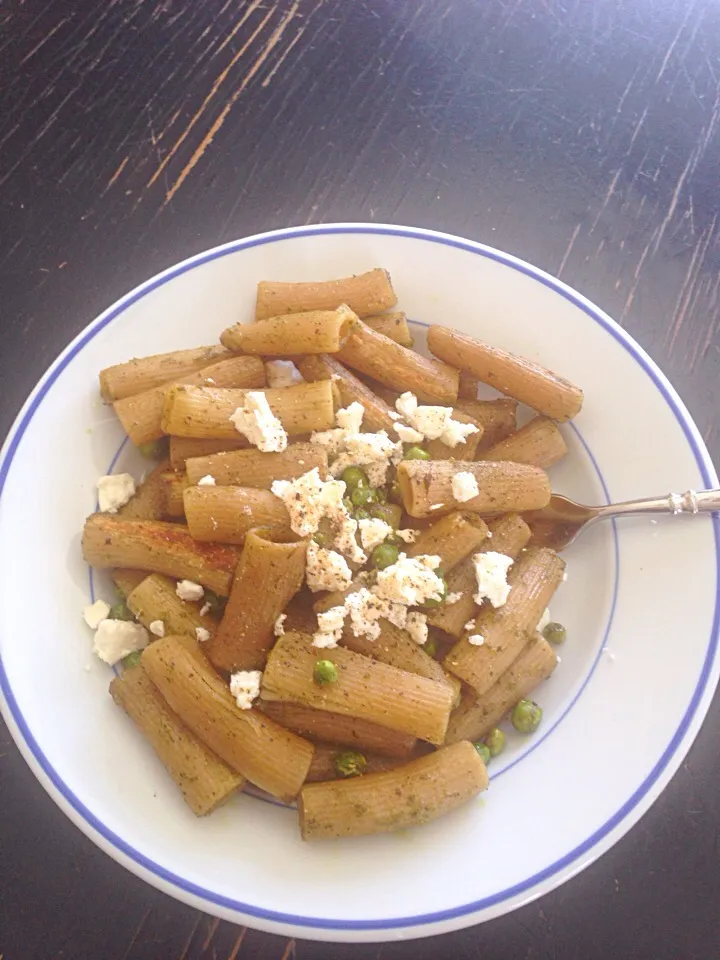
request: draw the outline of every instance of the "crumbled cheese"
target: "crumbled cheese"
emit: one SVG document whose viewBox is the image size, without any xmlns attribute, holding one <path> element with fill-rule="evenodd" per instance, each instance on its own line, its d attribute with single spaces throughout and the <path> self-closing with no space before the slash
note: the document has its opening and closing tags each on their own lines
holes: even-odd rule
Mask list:
<svg viewBox="0 0 720 960">
<path fill-rule="evenodd" d="M 404 542 L 411 544 L 417 540 L 420 535 L 421 531 L 409 529 L 399 529 L 395 531 L 395 535 Z"/>
<path fill-rule="evenodd" d="M 365 411 L 363 405 L 357 401 L 353 401 L 348 407 L 344 408 L 338 409 L 336 413 L 336 423 L 338 428 L 345 430 L 351 433 L 358 433 L 361 427 Z"/>
<path fill-rule="evenodd" d="M 216 480 L 212 475 L 208 474 L 199 479 L 197 485 L 200 486 L 216 486 Z"/>
<path fill-rule="evenodd" d="M 188 601 L 197 601 L 203 598 L 204 592 L 204 588 L 199 584 L 189 580 L 180 580 L 176 586 L 176 594 L 181 600 Z"/>
<path fill-rule="evenodd" d="M 284 388 L 306 382 L 300 372 L 292 361 L 286 360 L 273 360 L 265 362 L 265 367 L 268 385 L 272 388 Z"/>
<path fill-rule="evenodd" d="M 485 638 L 481 635 L 476 634 L 468 636 L 468 641 L 471 645 L 478 646 L 482 646 L 485 642 Z"/>
<path fill-rule="evenodd" d="M 342 635 L 346 611 L 344 605 L 339 605 L 317 614 L 318 630 L 313 634 L 312 645 L 318 648 L 331 649 L 336 647 Z"/>
<path fill-rule="evenodd" d="M 283 636 L 285 632 L 284 625 L 287 618 L 287 614 L 281 613 L 277 618 L 274 623 L 273 630 L 275 636 L 279 637 Z"/>
<path fill-rule="evenodd" d="M 148 634 L 144 627 L 134 622 L 110 619 L 105 619 L 99 624 L 94 638 L 93 651 L 100 659 L 109 664 L 113 665 L 130 654 L 143 649 L 147 646 L 149 639 Z"/>
<path fill-rule="evenodd" d="M 272 413 L 265 394 L 260 391 L 249 391 L 245 394 L 243 407 L 238 407 L 229 418 L 239 432 L 247 437 L 250 443 L 254 445 L 263 452 L 282 452 L 287 448 L 288 438 L 280 420 Z"/>
<path fill-rule="evenodd" d="M 471 619 L 465 623 L 464 628 L 465 631 L 471 632 L 475 629 L 476 623 L 475 619 Z"/>
<path fill-rule="evenodd" d="M 453 408 L 444 406 L 418 405 L 417 397 L 410 392 L 405 392 L 395 402 L 396 411 L 409 423 L 409 428 L 396 425 L 395 429 L 402 440 L 406 440 L 400 431 L 412 430 L 413 439 L 409 439 L 405 442 L 419 442 L 424 439 L 439 439 L 448 446 L 453 447 L 466 442 L 468 436 L 479 431 L 475 424 L 466 424 L 452 419 Z"/>
<path fill-rule="evenodd" d="M 201 608 L 199 612 L 201 616 L 205 616 L 209 614 L 212 608 L 210 603 L 206 602 Z"/>
<path fill-rule="evenodd" d="M 391 457 L 397 452 L 398 445 L 382 430 L 376 433 L 355 433 L 347 432 L 345 436 L 344 450 L 331 465 L 331 474 L 337 478 L 349 466 L 364 466 L 374 464 L 382 460 L 389 462 Z"/>
<path fill-rule="evenodd" d="M 383 486 L 387 481 L 387 475 L 391 461 L 387 460 L 380 460 L 364 465 L 364 468 L 371 486 L 376 487 Z"/>
<path fill-rule="evenodd" d="M 542 632 L 547 625 L 551 622 L 551 616 L 549 608 L 546 608 L 543 613 L 538 623 L 536 628 L 538 632 Z"/>
<path fill-rule="evenodd" d="M 370 551 L 376 546 L 384 542 L 393 532 L 392 526 L 383 520 L 374 518 L 362 519 L 358 522 L 362 546 L 366 551 Z"/>
<path fill-rule="evenodd" d="M 382 617 L 400 628 L 405 628 L 407 621 L 407 607 L 400 604 L 394 603 L 380 597 L 372 590 L 363 587 L 348 596 L 345 600 L 345 608 L 350 617 L 350 626 L 354 636 L 365 636 L 372 640 L 377 639 L 380 634 L 380 626 L 379 621 Z"/>
<path fill-rule="evenodd" d="M 404 443 L 421 443 L 424 438 L 423 434 L 413 428 L 401 423 L 395 423 L 394 428 L 400 440 Z"/>
<path fill-rule="evenodd" d="M 507 573 L 513 562 L 512 558 L 500 553 L 490 551 L 473 555 L 473 560 L 478 588 L 477 592 L 474 598 L 479 605 L 487 598 L 494 608 L 502 607 L 506 602 L 511 587 L 507 582 Z"/>
<path fill-rule="evenodd" d="M 400 414 L 394 411 L 391 410 L 387 412 L 389 416 L 392 420 L 396 421 L 400 419 Z"/>
<path fill-rule="evenodd" d="M 409 559 L 406 554 L 401 553 L 396 563 L 378 571 L 376 584 L 374 591 L 378 597 L 408 606 L 420 605 L 430 599 L 442 600 L 444 586 L 443 581 L 433 572 L 440 564 L 440 558 L 436 556 L 421 556 Z"/>
<path fill-rule="evenodd" d="M 230 680 L 230 691 L 233 697 L 235 697 L 237 706 L 243 710 L 250 709 L 254 700 L 259 696 L 262 671 L 239 671 L 231 675 Z"/>
<path fill-rule="evenodd" d="M 441 406 L 435 406 L 425 405 L 423 406 L 418 406 L 415 414 L 411 421 L 417 430 L 425 437 L 431 440 L 440 438 L 445 430 L 451 418 L 452 408 Z"/>
<path fill-rule="evenodd" d="M 448 594 L 445 601 L 446 605 L 451 605 L 457 603 L 462 597 L 462 592 L 454 592 L 449 594 Z"/>
<path fill-rule="evenodd" d="M 346 512 L 338 516 L 334 525 L 334 532 L 333 547 L 339 552 L 343 554 L 352 562 L 363 564 L 367 561 L 367 556 L 358 544 L 357 539 L 358 522 Z"/>
<path fill-rule="evenodd" d="M 210 638 L 210 632 L 205 628 L 201 626 L 195 627 L 196 640 L 201 643 L 207 642 Z"/>
<path fill-rule="evenodd" d="M 102 512 L 115 513 L 122 507 L 127 504 L 135 493 L 136 487 L 133 477 L 126 473 L 107 475 L 98 479 L 97 483 L 99 510 Z"/>
<path fill-rule="evenodd" d="M 466 443 L 468 436 L 479 432 L 479 428 L 472 424 L 467 424 L 450 418 L 447 423 L 440 438 L 445 445 L 454 448 L 461 443 Z"/>
<path fill-rule="evenodd" d="M 468 471 L 460 471 L 453 476 L 452 481 L 452 495 L 457 502 L 463 503 L 479 495 L 479 489 L 477 481 L 474 475 Z"/>
<path fill-rule="evenodd" d="M 163 620 L 153 620 L 149 625 L 149 629 L 151 633 L 155 636 L 162 639 L 165 635 L 165 628 Z"/>
<path fill-rule="evenodd" d="M 322 481 L 317 467 L 292 481 L 282 480 L 273 481 L 271 488 L 272 493 L 283 501 L 289 512 L 291 528 L 300 537 L 310 536 L 317 531 L 321 518 L 326 517 L 332 520 L 348 514 L 342 502 L 345 491 L 345 485 L 342 481 L 334 480 Z"/>
<path fill-rule="evenodd" d="M 306 578 L 308 586 L 312 592 L 325 591 L 341 591 L 350 586 L 352 579 L 352 572 L 341 553 L 323 548 L 311 540 L 307 546 Z"/>
<path fill-rule="evenodd" d="M 83 613 L 83 617 L 86 623 L 91 629 L 96 630 L 99 624 L 108 617 L 110 610 L 109 604 L 102 600 L 96 600 L 94 603 L 85 607 Z"/>
<path fill-rule="evenodd" d="M 428 638 L 427 616 L 419 612 L 414 611 L 407 614 L 407 620 L 406 629 L 412 640 L 421 645 L 425 644 Z"/>
<path fill-rule="evenodd" d="M 317 431 L 312 433 L 310 437 L 310 442 L 316 444 L 322 445 L 326 448 L 329 457 L 337 456 L 344 448 L 346 435 L 346 431 L 339 428 L 335 428 L 322 431 Z"/>
<path fill-rule="evenodd" d="M 408 421 L 412 421 L 418 409 L 418 404 L 416 396 L 409 391 L 400 395 L 395 402 L 395 408 L 400 415 Z"/>
</svg>

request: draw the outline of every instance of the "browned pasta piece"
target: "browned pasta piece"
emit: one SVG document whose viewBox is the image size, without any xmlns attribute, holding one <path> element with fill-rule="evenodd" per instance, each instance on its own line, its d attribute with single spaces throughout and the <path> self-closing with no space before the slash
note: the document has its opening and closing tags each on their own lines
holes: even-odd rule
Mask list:
<svg viewBox="0 0 720 960">
<path fill-rule="evenodd" d="M 528 464 L 546 469 L 563 458 L 567 452 L 567 446 L 563 437 L 555 422 L 545 417 L 539 416 L 534 418 L 521 428 L 485 452 L 478 455 L 478 459 L 490 461 L 509 461 Z"/>
<path fill-rule="evenodd" d="M 201 740 L 234 770 L 260 788 L 285 801 L 290 801 L 296 796 L 307 775 L 313 752 L 312 744 L 280 726 L 256 709 L 240 709 L 236 704 L 227 685 L 217 674 L 197 646 L 186 637 L 166 637 L 151 644 L 142 652 L 141 664 L 171 708 L 195 734 Z"/>
<path fill-rule="evenodd" d="M 249 531 L 236 572 L 228 603 L 222 620 L 212 641 L 207 645 L 206 652 L 217 668 L 227 671 L 263 669 L 269 649 L 275 639 L 273 629 L 276 621 L 292 597 L 299 591 L 304 579 L 307 542 L 296 537 L 261 528 Z"/>
<path fill-rule="evenodd" d="M 139 445 L 159 439 L 166 432 L 161 424 L 166 397 L 173 384 L 165 384 L 147 391 L 116 401 L 113 405 L 123 427 L 133 443 Z M 197 373 L 187 375 L 179 379 L 182 384 L 211 385 L 218 387 L 255 388 L 265 386 L 265 367 L 257 357 L 235 357 L 214 364 Z"/>
<path fill-rule="evenodd" d="M 444 404 L 453 404 L 457 397 L 459 375 L 458 370 L 444 363 L 425 357 L 398 344 L 364 324 L 360 324 L 352 333 L 343 347 L 336 355 L 338 360 L 394 389 L 413 392 L 420 400 Z"/>
<path fill-rule="evenodd" d="M 160 573 L 179 579 L 190 579 L 224 596 L 228 595 L 238 556 L 236 549 L 228 545 L 197 543 L 186 528 L 178 524 L 157 521 L 129 520 L 103 514 L 93 514 L 85 522 L 82 540 L 83 556 L 89 565 L 98 568 L 126 567 Z"/>
<path fill-rule="evenodd" d="M 362 719 L 286 701 L 259 701 L 259 709 L 285 727 L 312 740 L 324 741 L 349 748 L 372 752 L 383 756 L 407 760 L 418 743 L 414 736 Z"/>
<path fill-rule="evenodd" d="M 227 328 L 220 336 L 221 343 L 228 349 L 242 353 L 265 356 L 291 356 L 309 354 L 336 353 L 346 341 L 355 324 L 359 322 L 355 313 L 345 305 L 340 305 L 337 309 L 326 311 L 318 310 L 270 317 L 250 323 L 240 323 Z"/>
<path fill-rule="evenodd" d="M 141 623 L 148 629 L 153 622 L 161 621 L 165 634 L 188 635 L 197 640 L 199 628 L 207 633 L 211 637 L 217 628 L 217 622 L 210 616 L 200 614 L 204 601 L 184 601 L 179 598 L 176 591 L 176 581 L 159 574 L 151 574 L 143 579 L 127 596 L 127 606 Z"/>
<path fill-rule="evenodd" d="M 238 437 L 238 432 L 230 417 L 244 402 L 246 391 L 241 390 L 179 385 L 169 388 L 162 418 L 163 431 L 176 436 L 223 439 Z M 305 383 L 283 388 L 263 390 L 273 414 L 280 420 L 288 436 L 297 436 L 334 427 L 335 405 L 331 381 Z"/>
<path fill-rule="evenodd" d="M 454 697 L 452 688 L 448 685 L 403 671 L 339 647 L 329 656 L 313 647 L 309 636 L 288 633 L 280 638 L 270 653 L 264 673 L 261 696 L 266 700 L 287 700 L 368 720 L 437 744 L 443 742 L 448 716 Z M 318 659 L 331 659 L 338 669 L 339 675 L 336 682 L 320 686 L 314 680 L 314 669 Z"/>
<path fill-rule="evenodd" d="M 404 347 L 409 348 L 413 347 L 414 341 L 408 323 L 406 314 L 400 311 L 364 317 L 364 322 L 374 330 L 390 338 Z"/>
<path fill-rule="evenodd" d="M 491 346 L 460 332 L 441 326 L 431 326 L 427 336 L 428 347 L 435 356 L 447 363 L 467 371 L 485 383 L 531 407 L 537 411 L 555 420 L 566 421 L 577 415 L 582 407 L 583 394 L 580 389 L 551 371 L 531 361 Z"/>
<path fill-rule="evenodd" d="M 467 400 L 476 401 L 478 392 L 479 382 L 478 378 L 467 372 L 460 370 L 458 398 Z"/>
<path fill-rule="evenodd" d="M 194 485 L 207 476 L 211 476 L 217 485 L 229 485 L 269 490 L 274 480 L 292 480 L 317 467 L 323 477 L 327 474 L 328 462 L 326 449 L 318 444 L 306 443 L 290 444 L 284 452 L 262 452 L 254 448 L 246 450 L 223 452 L 186 460 L 186 468 L 189 484 Z"/>
<path fill-rule="evenodd" d="M 507 398 L 483 401 L 477 400 L 457 399 L 456 408 L 466 414 L 483 427 L 483 434 L 479 441 L 476 451 L 478 453 L 488 449 L 515 431 L 518 401 Z"/>
<path fill-rule="evenodd" d="M 552 648 L 539 634 L 535 634 L 527 643 L 513 663 L 482 696 L 478 697 L 472 692 L 465 693 L 460 704 L 451 715 L 445 742 L 452 743 L 461 740 L 478 740 L 486 736 L 510 711 L 518 701 L 528 696 L 541 682 L 552 674 L 557 664 L 557 657 Z"/>
<path fill-rule="evenodd" d="M 340 396 L 341 405 L 345 407 L 354 402 L 360 402 L 364 408 L 363 426 L 369 431 L 385 430 L 392 436 L 394 421 L 390 414 L 390 409 L 386 403 L 376 395 L 358 378 L 333 357 L 326 355 L 306 356 L 298 361 L 297 367 L 307 382 L 316 382 L 324 380 L 332 380 L 337 386 Z"/>
<path fill-rule="evenodd" d="M 462 423 L 471 424 L 477 428 L 477 432 L 469 435 L 464 442 L 458 444 L 454 447 L 448 445 L 439 438 L 425 441 L 424 446 L 433 460 L 474 460 L 478 446 L 482 439 L 484 430 L 482 424 L 460 410 L 453 410 L 453 419 Z"/>
<path fill-rule="evenodd" d="M 488 776 L 484 763 L 471 743 L 464 741 L 444 748 L 393 770 L 337 781 L 309 784 L 303 787 L 298 803 L 301 833 L 304 840 L 337 838 L 381 833 L 421 825 L 452 811 L 488 787 Z"/>
<path fill-rule="evenodd" d="M 565 564 L 553 551 L 543 548 L 529 548 L 521 555 L 512 568 L 508 577 L 511 587 L 507 602 L 497 609 L 487 603 L 481 608 L 473 628 L 454 645 L 443 661 L 445 668 L 473 688 L 479 696 L 487 691 L 516 658 L 531 635 L 562 579 Z M 467 636 L 483 637 L 482 645 L 471 644 Z"/>
<path fill-rule="evenodd" d="M 197 372 L 230 356 L 227 350 L 218 345 L 214 345 L 133 359 L 104 369 L 99 373 L 100 391 L 104 401 L 112 402 L 137 394 Z"/>
<path fill-rule="evenodd" d="M 248 531 L 254 527 L 269 527 L 275 530 L 290 533 L 289 515 L 283 502 L 269 491 L 251 488 L 227 486 L 190 486 L 184 492 L 184 506 L 188 527 L 193 538 L 199 541 L 243 545 Z"/>
<path fill-rule="evenodd" d="M 458 563 L 471 553 L 477 551 L 488 539 L 488 526 L 477 514 L 463 511 L 458 511 L 446 515 L 421 532 L 416 541 L 407 547 L 406 551 L 409 557 L 428 555 L 440 557 L 440 566 L 445 574 L 449 573 Z"/>
<path fill-rule="evenodd" d="M 169 461 L 165 460 L 157 465 L 139 486 L 134 496 L 122 507 L 118 511 L 118 515 L 126 519 L 161 519 L 165 514 L 165 485 L 162 476 L 170 469 Z"/>
<path fill-rule="evenodd" d="M 315 750 L 308 774 L 306 778 L 306 783 L 317 782 L 340 779 L 345 775 L 338 770 L 338 761 L 341 764 L 344 751 L 335 744 L 315 744 Z M 366 752 L 361 754 L 364 762 L 362 774 L 384 772 L 400 765 L 401 761 L 378 755 L 374 755 Z"/>
<path fill-rule="evenodd" d="M 333 310 L 345 303 L 359 316 L 371 315 L 395 307 L 397 300 L 388 273 L 379 267 L 362 274 L 336 280 L 316 282 L 290 282 L 262 281 L 258 283 L 255 316 L 258 320 L 283 314 L 317 310 Z"/>
<path fill-rule="evenodd" d="M 465 626 L 477 614 L 477 606 L 473 598 L 477 590 L 477 580 L 472 558 L 468 557 L 450 571 L 447 577 L 448 596 L 460 594 L 456 602 L 444 604 L 428 613 L 428 624 L 441 630 L 450 636 L 458 638 L 465 632 Z M 489 528 L 492 536 L 479 546 L 478 552 L 494 551 L 514 558 L 518 556 L 530 540 L 531 532 L 529 527 L 519 516 L 510 514 L 490 523 Z"/>
<path fill-rule="evenodd" d="M 174 471 L 184 471 L 188 459 L 210 456 L 217 453 L 249 448 L 249 442 L 246 437 L 238 433 L 236 438 L 215 439 L 211 438 L 194 438 L 171 436 L 169 443 L 170 464 Z"/>
<path fill-rule="evenodd" d="M 186 474 L 169 471 L 162 474 L 160 481 L 161 485 L 162 507 L 160 516 L 165 519 L 184 519 L 185 515 L 183 498 L 184 492 L 190 485 Z"/>
<path fill-rule="evenodd" d="M 179 788 L 186 802 L 195 815 L 202 816 L 211 812 L 244 786 L 244 780 L 196 737 L 170 708 L 142 667 L 138 665 L 113 678 L 109 689 L 114 700 L 130 717 L 153 749 Z"/>
<path fill-rule="evenodd" d="M 509 462 L 490 462 L 405 460 L 398 465 L 397 475 L 405 509 L 411 517 L 426 517 L 458 508 L 486 515 L 540 509 L 548 504 L 551 494 L 549 480 L 543 470 L 528 465 Z M 480 494 L 462 503 L 455 500 L 452 491 L 452 478 L 459 472 L 469 472 L 476 478 Z"/>
</svg>

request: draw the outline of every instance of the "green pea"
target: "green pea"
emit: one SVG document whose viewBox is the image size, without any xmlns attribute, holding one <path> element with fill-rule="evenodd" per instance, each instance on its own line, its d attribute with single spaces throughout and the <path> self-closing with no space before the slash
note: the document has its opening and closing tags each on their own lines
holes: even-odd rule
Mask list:
<svg viewBox="0 0 720 960">
<path fill-rule="evenodd" d="M 203 597 L 203 604 L 209 604 L 210 608 L 208 612 L 212 617 L 219 619 L 224 615 L 225 609 L 229 598 L 221 596 L 206 588 Z"/>
<path fill-rule="evenodd" d="M 384 487 L 381 486 L 376 488 L 377 497 L 380 504 L 386 503 L 387 499 L 387 493 Z"/>
<path fill-rule="evenodd" d="M 487 747 L 492 758 L 500 754 L 504 750 L 506 740 L 504 732 L 499 728 L 495 728 L 486 735 L 483 742 Z"/>
<path fill-rule="evenodd" d="M 511 715 L 511 721 L 514 728 L 520 733 L 529 734 L 536 731 L 542 719 L 542 710 L 537 703 L 528 699 L 522 699 L 514 708 Z"/>
<path fill-rule="evenodd" d="M 338 679 L 338 671 L 336 666 L 331 660 L 320 660 L 316 662 L 313 673 L 313 678 L 316 684 L 323 685 L 336 682 Z"/>
<path fill-rule="evenodd" d="M 364 755 L 355 751 L 344 751 L 336 756 L 334 760 L 334 766 L 337 773 L 343 777 L 348 777 L 357 776 L 363 774 L 367 767 L 367 761 Z"/>
<path fill-rule="evenodd" d="M 397 562 L 399 557 L 399 550 L 397 546 L 387 543 L 383 543 L 376 546 L 372 551 L 370 558 L 371 565 L 378 569 L 384 569 Z"/>
<path fill-rule="evenodd" d="M 161 440 L 157 440 L 139 445 L 138 449 L 142 456 L 148 459 L 157 460 L 161 460 L 165 452 L 166 444 Z"/>
<path fill-rule="evenodd" d="M 370 513 L 372 517 L 380 519 L 389 524 L 392 528 L 397 528 L 402 518 L 402 511 L 398 506 L 387 503 L 377 503 L 370 506 Z"/>
<path fill-rule="evenodd" d="M 408 460 L 430 460 L 431 456 L 422 446 L 414 445 L 408 448 L 404 453 L 403 459 Z"/>
<path fill-rule="evenodd" d="M 363 507 L 357 507 L 354 511 L 353 515 L 356 520 L 368 519 L 372 516 L 369 511 Z"/>
<path fill-rule="evenodd" d="M 350 499 L 354 507 L 367 507 L 372 504 L 377 502 L 377 494 L 374 488 L 366 486 L 356 486 L 350 494 Z"/>
<path fill-rule="evenodd" d="M 389 485 L 388 498 L 391 503 L 402 505 L 403 503 L 400 483 L 396 480 Z"/>
<path fill-rule="evenodd" d="M 436 657 L 439 649 L 438 641 L 434 636 L 430 636 L 423 646 L 423 650 L 430 656 L 434 658 Z"/>
<path fill-rule="evenodd" d="M 491 759 L 491 753 L 488 747 L 482 742 L 474 742 L 473 745 L 485 764 L 488 765 Z"/>
<path fill-rule="evenodd" d="M 134 620 L 134 616 L 128 607 L 124 599 L 119 599 L 116 603 L 112 605 L 108 614 L 108 619 L 130 621 Z"/>
<path fill-rule="evenodd" d="M 139 651 L 135 651 L 126 656 L 122 661 L 123 666 L 125 669 L 137 666 L 140 662 L 141 658 L 141 654 Z"/>
<path fill-rule="evenodd" d="M 552 644 L 562 644 L 566 639 L 566 628 L 561 624 L 557 622 L 549 622 L 544 628 L 542 632 L 544 638 Z"/>
<path fill-rule="evenodd" d="M 349 496 L 345 496 L 342 501 L 345 508 L 349 514 L 352 514 L 355 506 Z"/>
<path fill-rule="evenodd" d="M 444 604 L 448 593 L 447 584 L 441 570 L 436 570 L 435 573 L 442 582 L 441 594 L 440 599 L 429 598 L 421 605 L 423 609 L 434 609 Z"/>
<path fill-rule="evenodd" d="M 315 543 L 319 546 L 323 548 L 328 548 L 331 544 L 331 539 L 326 533 L 321 531 L 317 531 L 312 538 Z"/>
<path fill-rule="evenodd" d="M 350 494 L 358 487 L 370 485 L 367 475 L 360 467 L 354 466 L 350 466 L 345 469 L 340 478 L 345 482 L 347 490 Z"/>
</svg>

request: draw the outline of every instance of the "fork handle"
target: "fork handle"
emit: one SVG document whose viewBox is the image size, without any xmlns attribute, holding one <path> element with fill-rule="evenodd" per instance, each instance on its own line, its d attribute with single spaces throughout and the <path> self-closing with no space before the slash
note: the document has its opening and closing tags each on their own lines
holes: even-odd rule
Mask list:
<svg viewBox="0 0 720 960">
<path fill-rule="evenodd" d="M 665 496 L 657 498 L 635 500 L 617 504 L 612 504 L 602 508 L 597 516 L 602 518 L 632 514 L 669 513 L 674 515 L 683 514 L 694 514 L 708 512 L 720 511 L 720 488 L 697 492 L 691 489 L 681 494 L 671 493 Z"/>
</svg>

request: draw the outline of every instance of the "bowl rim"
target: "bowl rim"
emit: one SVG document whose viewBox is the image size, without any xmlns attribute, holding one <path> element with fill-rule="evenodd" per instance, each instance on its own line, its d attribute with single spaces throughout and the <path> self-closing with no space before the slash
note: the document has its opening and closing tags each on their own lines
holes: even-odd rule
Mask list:
<svg viewBox="0 0 720 960">
<path fill-rule="evenodd" d="M 78 827 L 101 848 L 141 878 L 197 908 L 206 909 L 236 921 L 254 923 L 271 932 L 287 933 L 288 929 L 307 937 L 314 932 L 327 939 L 369 939 L 368 934 L 405 930 L 405 935 L 419 936 L 456 929 L 504 913 L 553 889 L 589 865 L 626 833 L 658 797 L 685 757 L 707 713 L 720 673 L 720 517 L 712 515 L 716 560 L 716 592 L 712 628 L 698 682 L 682 719 L 657 763 L 632 795 L 602 826 L 561 858 L 515 885 L 479 900 L 432 913 L 374 920 L 347 920 L 300 916 L 254 906 L 200 887 L 151 860 L 104 825 L 65 784 L 49 762 L 26 723 L 15 699 L 0 654 L 0 707 L 6 723 L 25 760 L 48 793 Z M 707 488 L 719 486 L 717 475 L 701 435 L 680 397 L 657 365 L 618 324 L 586 298 L 561 281 L 517 257 L 478 242 L 424 228 L 372 223 L 336 223 L 293 227 L 256 234 L 200 252 L 160 272 L 121 297 L 86 326 L 47 368 L 18 414 L 0 451 L 0 499 L 21 439 L 54 381 L 88 342 L 129 307 L 150 292 L 198 266 L 245 249 L 296 238 L 347 233 L 378 234 L 442 244 L 490 259 L 530 277 L 565 298 L 602 327 L 627 351 L 659 390 L 682 430 Z"/>
</svg>

